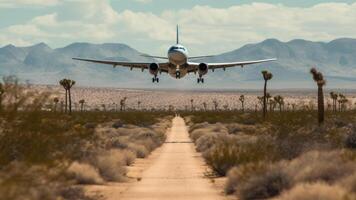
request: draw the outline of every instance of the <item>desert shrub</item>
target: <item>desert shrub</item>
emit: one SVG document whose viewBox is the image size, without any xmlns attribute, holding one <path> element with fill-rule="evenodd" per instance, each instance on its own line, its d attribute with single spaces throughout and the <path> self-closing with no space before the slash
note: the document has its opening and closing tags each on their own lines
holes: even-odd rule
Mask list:
<svg viewBox="0 0 356 200">
<path fill-rule="evenodd" d="M 100 175 L 106 180 L 109 181 L 116 181 L 121 182 L 125 180 L 125 176 L 127 172 L 125 167 L 127 163 L 126 162 L 125 157 L 123 153 L 117 150 L 108 150 L 110 151 L 106 151 L 102 152 L 96 156 L 95 160 L 92 161 L 92 165 L 96 166 L 99 170 Z"/>
<path fill-rule="evenodd" d="M 345 177 L 343 180 L 339 182 L 339 185 L 344 188 L 347 189 L 348 192 L 351 192 L 355 194 L 356 196 L 356 172 L 354 172 L 351 176 Z"/>
<path fill-rule="evenodd" d="M 76 162 L 73 162 L 69 167 L 67 170 L 68 175 L 72 178 L 75 179 L 78 184 L 101 184 L 103 181 L 99 174 L 97 170 L 90 165 Z"/>
<path fill-rule="evenodd" d="M 245 143 L 239 144 L 234 140 L 223 140 L 219 141 L 208 151 L 203 154 L 203 155 L 207 162 L 213 169 L 216 172 L 220 175 L 224 176 L 228 170 L 235 166 L 236 166 L 252 162 L 258 162 L 266 160 L 274 160 L 274 156 L 276 153 L 273 144 L 268 140 L 260 139 L 255 142 L 251 143 Z"/>
<path fill-rule="evenodd" d="M 59 193 L 59 197 L 58 195 L 57 199 L 72 200 L 91 200 L 98 199 L 98 198 L 86 196 L 84 190 L 82 188 L 76 187 L 65 187 L 61 189 L 60 189 L 58 193 Z"/>
<path fill-rule="evenodd" d="M 250 177 L 245 181 L 239 184 L 237 192 L 238 195 L 241 200 L 265 199 L 277 196 L 284 190 L 291 188 L 291 182 L 290 178 L 287 173 L 285 173 L 280 167 L 275 166 L 269 167 L 261 173 L 261 172 L 254 175 Z"/>
<path fill-rule="evenodd" d="M 286 167 L 287 172 L 293 179 L 295 183 L 304 182 L 313 182 L 322 181 L 330 183 L 333 183 L 338 180 L 353 172 L 356 166 L 353 162 L 343 159 L 343 153 L 340 151 L 312 151 L 306 153 L 291 161 L 290 161 Z"/>
<path fill-rule="evenodd" d="M 239 187 L 240 183 L 246 182 L 251 177 L 262 172 L 266 167 L 267 166 L 265 162 L 260 162 L 258 163 L 250 163 L 231 168 L 228 172 L 227 177 L 227 181 L 225 187 L 225 193 L 228 194 L 232 194 L 236 192 Z"/>
<path fill-rule="evenodd" d="M 306 183 L 299 184 L 293 188 L 289 191 L 287 191 L 277 198 L 274 199 L 277 200 L 318 200 L 316 199 L 325 200 L 340 200 L 351 199 L 349 194 L 342 188 L 338 186 L 334 186 L 328 185 L 324 183 L 320 183 L 316 182 L 318 183 L 310 183 L 304 184 Z"/>
<path fill-rule="evenodd" d="M 199 152 L 204 152 L 210 149 L 216 142 L 218 140 L 222 137 L 224 137 L 221 135 L 227 136 L 226 134 L 213 132 L 207 132 L 196 140 L 196 147 Z"/>
<path fill-rule="evenodd" d="M 356 149 L 356 130 L 352 130 L 349 134 L 348 133 L 345 139 L 345 147 L 348 148 L 352 149 Z M 356 129 L 355 127 L 354 129 Z"/>
<path fill-rule="evenodd" d="M 144 145 L 131 143 L 128 146 L 128 148 L 132 151 L 136 153 L 136 157 L 140 158 L 144 158 L 148 156 L 149 152 Z"/>
</svg>

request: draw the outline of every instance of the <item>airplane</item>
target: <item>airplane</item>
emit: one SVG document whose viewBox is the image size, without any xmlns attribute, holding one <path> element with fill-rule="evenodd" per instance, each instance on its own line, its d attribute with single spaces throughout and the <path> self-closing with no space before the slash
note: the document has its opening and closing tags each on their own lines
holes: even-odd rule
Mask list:
<svg viewBox="0 0 356 200">
<path fill-rule="evenodd" d="M 159 82 L 158 74 L 167 73 L 174 78 L 181 79 L 189 73 L 193 73 L 198 74 L 197 83 L 204 83 L 204 78 L 202 77 L 208 73 L 209 68 L 213 73 L 215 69 L 221 69 L 226 70 L 226 68 L 232 67 L 239 66 L 243 67 L 247 65 L 256 64 L 266 62 L 275 61 L 277 58 L 250 61 L 234 62 L 218 63 L 192 62 L 192 60 L 210 57 L 214 56 L 201 56 L 189 57 L 187 48 L 179 43 L 179 28 L 177 24 L 176 35 L 176 44 L 172 46 L 168 49 L 167 57 L 160 56 L 142 55 L 140 56 L 147 57 L 157 59 L 161 59 L 168 60 L 165 62 L 129 62 L 121 61 L 99 60 L 79 58 L 71 58 L 76 60 L 89 62 L 103 64 L 111 65 L 115 68 L 116 66 L 120 66 L 127 67 L 131 69 L 138 68 L 142 70 L 142 73 L 146 69 L 148 69 L 149 73 L 154 76 L 152 79 L 152 83 Z"/>
</svg>

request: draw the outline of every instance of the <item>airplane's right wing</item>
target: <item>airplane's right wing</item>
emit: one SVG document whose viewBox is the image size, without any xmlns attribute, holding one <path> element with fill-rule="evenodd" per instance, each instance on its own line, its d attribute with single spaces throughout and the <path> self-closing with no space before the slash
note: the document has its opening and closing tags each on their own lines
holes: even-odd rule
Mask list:
<svg viewBox="0 0 356 200">
<path fill-rule="evenodd" d="M 95 63 L 111 65 L 114 67 L 119 66 L 127 67 L 132 69 L 133 68 L 138 68 L 142 70 L 147 69 L 148 69 L 149 65 L 153 63 L 143 62 L 130 62 L 118 61 L 100 60 L 89 59 L 77 58 L 73 58 L 73 60 L 77 60 L 82 61 Z M 160 67 L 160 69 L 164 72 L 168 71 L 168 67 L 169 63 L 165 62 L 161 63 L 157 63 Z"/>
</svg>

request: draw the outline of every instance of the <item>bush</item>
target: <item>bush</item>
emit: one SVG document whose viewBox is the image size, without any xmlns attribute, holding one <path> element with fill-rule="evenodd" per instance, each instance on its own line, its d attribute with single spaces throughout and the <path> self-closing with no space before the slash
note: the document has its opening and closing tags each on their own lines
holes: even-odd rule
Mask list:
<svg viewBox="0 0 356 200">
<path fill-rule="evenodd" d="M 101 153 L 97 156 L 95 160 L 92 164 L 96 166 L 99 170 L 100 175 L 106 180 L 109 181 L 116 181 L 121 182 L 126 180 L 125 176 L 127 172 L 125 167 L 127 163 L 124 156 L 120 151 L 116 150 L 109 150 L 111 151 L 106 151 Z"/>
<path fill-rule="evenodd" d="M 241 165 L 249 163 L 255 163 L 267 160 L 273 161 L 276 153 L 272 142 L 265 139 L 260 139 L 255 142 L 243 143 L 239 144 L 236 140 L 229 139 L 225 140 L 217 141 L 215 145 L 206 152 L 203 155 L 207 162 L 213 169 L 216 172 L 220 175 L 224 176 L 228 170 L 235 166 Z"/>
<path fill-rule="evenodd" d="M 346 148 L 355 149 L 356 149 L 356 130 L 352 130 L 352 132 L 351 132 L 346 136 L 345 140 L 345 144 Z"/>
<path fill-rule="evenodd" d="M 285 173 L 283 169 L 279 167 L 275 166 L 265 170 L 261 173 L 258 173 L 252 176 L 245 181 L 240 184 L 237 191 L 238 196 L 242 200 L 247 200 L 264 199 L 274 197 L 279 195 L 282 191 L 290 188 L 291 182 L 290 178 L 287 173 Z"/>
<path fill-rule="evenodd" d="M 75 179 L 78 184 L 99 184 L 103 183 L 103 181 L 99 174 L 97 170 L 90 165 L 76 162 L 73 162 L 69 167 L 67 170 L 68 175 L 72 178 Z"/>
<path fill-rule="evenodd" d="M 291 161 L 286 165 L 286 169 L 288 174 L 292 177 L 295 183 L 304 182 L 312 182 L 323 181 L 331 184 L 347 175 L 351 174 L 356 168 L 356 166 L 353 162 L 343 159 L 343 155 L 342 151 L 332 151 L 326 152 L 316 151 L 312 151 L 306 153 Z"/>
<path fill-rule="evenodd" d="M 274 200 L 340 200 L 351 199 L 350 197 L 344 189 L 338 186 L 334 186 L 328 185 L 324 183 L 311 183 L 313 184 L 307 183 L 308 184 L 302 183 L 291 189 L 291 190 L 284 193 L 279 197 Z"/>
</svg>

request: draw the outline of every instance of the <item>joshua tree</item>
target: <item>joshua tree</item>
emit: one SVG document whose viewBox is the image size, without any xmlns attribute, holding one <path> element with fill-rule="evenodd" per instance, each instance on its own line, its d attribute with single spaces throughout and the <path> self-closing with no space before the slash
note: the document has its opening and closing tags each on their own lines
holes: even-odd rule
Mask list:
<svg viewBox="0 0 356 200">
<path fill-rule="evenodd" d="M 137 102 L 138 110 L 140 110 L 140 106 L 142 102 L 140 101 Z"/>
<path fill-rule="evenodd" d="M 272 99 L 270 100 L 269 100 L 268 104 L 269 102 L 269 108 L 270 112 L 274 111 L 276 104 L 276 102 Z"/>
<path fill-rule="evenodd" d="M 191 111 L 194 111 L 194 99 L 190 99 L 191 105 Z"/>
<path fill-rule="evenodd" d="M 125 109 L 126 105 L 126 103 L 127 97 L 124 97 L 124 98 L 120 100 L 120 111 L 123 111 Z"/>
<path fill-rule="evenodd" d="M 267 84 L 268 80 L 271 80 L 273 76 L 272 73 L 269 72 L 265 70 L 261 72 L 263 73 L 262 74 L 265 82 L 264 85 L 264 91 L 263 106 L 263 116 L 265 119 L 267 112 Z"/>
<path fill-rule="evenodd" d="M 281 96 L 279 95 L 274 97 L 274 101 L 279 105 L 279 109 L 281 113 L 282 111 L 282 107 L 284 104 L 284 98 Z"/>
<path fill-rule="evenodd" d="M 258 99 L 258 103 L 259 103 L 262 109 L 263 109 L 264 97 L 262 96 L 258 96 L 257 99 Z"/>
<path fill-rule="evenodd" d="M 341 111 L 345 111 L 346 109 L 346 104 L 348 101 L 348 99 L 343 94 L 339 94 L 339 101 L 338 99 L 339 106 L 339 110 Z"/>
<path fill-rule="evenodd" d="M 310 71 L 313 77 L 313 80 L 317 83 L 318 89 L 318 120 L 319 124 L 322 124 L 324 121 L 324 100 L 323 87 L 326 83 L 323 76 L 321 72 L 319 72 L 314 68 L 313 67 Z"/>
<path fill-rule="evenodd" d="M 2 111 L 2 103 L 5 92 L 5 89 L 3 84 L 1 82 L 0 84 L 0 111 Z"/>
<path fill-rule="evenodd" d="M 244 95 L 240 95 L 239 100 L 241 103 L 242 112 L 244 112 L 244 108 L 245 96 Z"/>
<path fill-rule="evenodd" d="M 205 102 L 203 102 L 204 111 L 207 111 L 207 103 Z"/>
<path fill-rule="evenodd" d="M 65 93 L 65 112 L 67 112 L 68 102 L 69 104 L 69 112 L 70 114 L 72 110 L 71 97 L 71 88 L 74 86 L 76 82 L 73 80 L 67 79 L 63 79 L 59 82 L 60 84 L 61 85 L 62 85 L 66 92 Z"/>
<path fill-rule="evenodd" d="M 67 84 L 68 90 L 67 88 L 68 92 L 69 107 L 69 113 L 73 112 L 72 111 L 72 106 L 71 93 L 71 89 L 75 84 L 76 82 L 73 80 L 68 80 L 68 86 Z"/>
<path fill-rule="evenodd" d="M 334 113 L 337 109 L 337 104 L 338 94 L 334 93 L 335 92 L 330 92 L 330 96 L 333 101 L 333 105 L 332 103 L 333 107 L 333 108 Z"/>
<path fill-rule="evenodd" d="M 85 100 L 83 99 L 82 98 L 79 102 L 81 109 L 80 107 L 81 111 L 82 113 L 84 109 L 84 106 Z"/>
<path fill-rule="evenodd" d="M 214 100 L 213 103 L 215 111 L 219 110 L 218 109 L 218 104 L 217 100 Z"/>
<path fill-rule="evenodd" d="M 54 103 L 54 111 L 57 111 L 57 107 L 59 100 L 59 98 L 58 97 L 54 97 L 53 101 Z"/>
<path fill-rule="evenodd" d="M 65 90 L 65 113 L 67 113 L 68 98 L 67 83 L 68 82 L 67 79 L 63 79 L 59 81 L 59 83 Z"/>
</svg>

